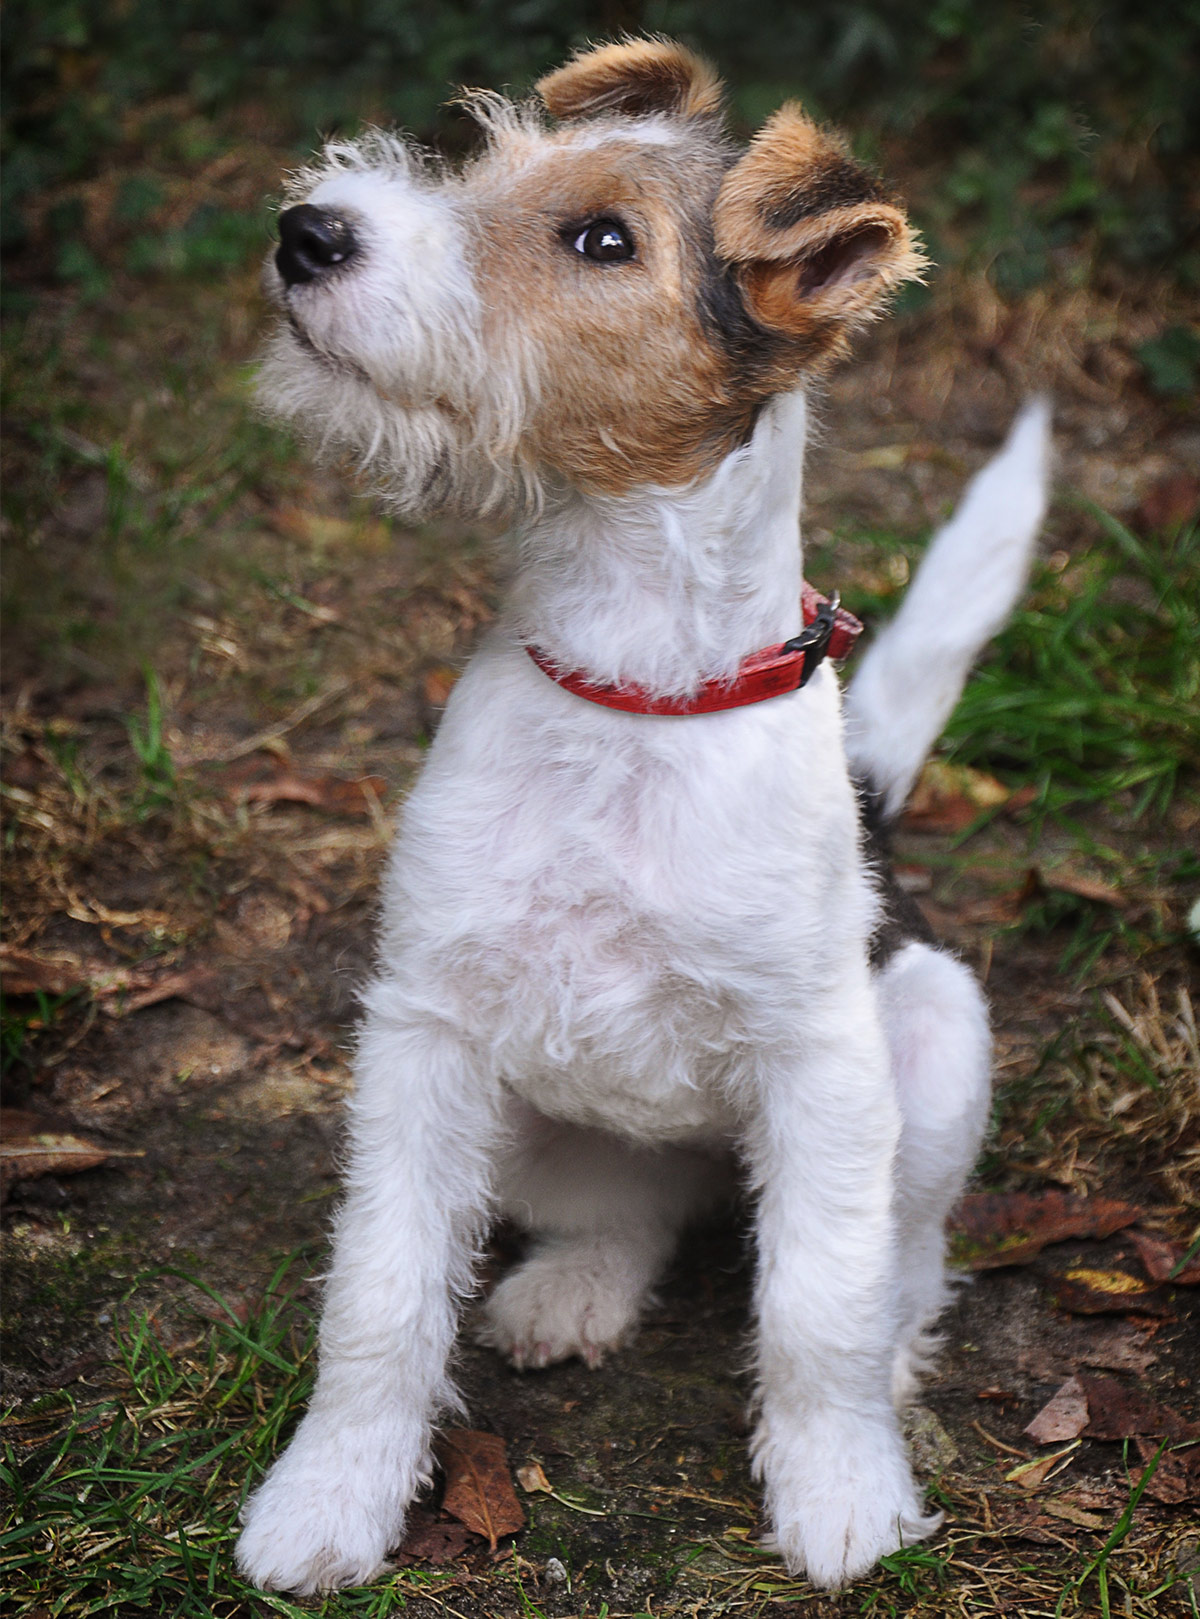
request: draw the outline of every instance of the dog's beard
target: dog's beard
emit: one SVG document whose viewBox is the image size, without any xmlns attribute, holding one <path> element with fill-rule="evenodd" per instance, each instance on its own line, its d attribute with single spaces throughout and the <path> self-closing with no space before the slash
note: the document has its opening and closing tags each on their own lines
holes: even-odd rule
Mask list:
<svg viewBox="0 0 1200 1619">
<path fill-rule="evenodd" d="M 345 456 L 397 514 L 414 521 L 445 514 L 471 518 L 503 518 L 538 501 L 537 480 L 510 446 L 513 435 L 486 431 L 490 412 L 466 413 L 441 402 L 424 404 L 402 400 L 400 384 L 386 393 L 359 364 L 318 347 L 300 325 L 284 321 L 269 341 L 258 372 L 257 395 L 267 411 L 294 426 L 325 456 Z"/>
</svg>

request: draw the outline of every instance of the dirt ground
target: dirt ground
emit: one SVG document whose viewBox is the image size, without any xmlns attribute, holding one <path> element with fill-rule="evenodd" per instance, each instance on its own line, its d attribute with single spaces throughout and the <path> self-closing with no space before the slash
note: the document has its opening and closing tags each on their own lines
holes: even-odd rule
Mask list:
<svg viewBox="0 0 1200 1619">
<path fill-rule="evenodd" d="M 105 586 L 86 553 L 112 516 L 112 470 L 85 449 L 59 472 L 39 533 L 41 579 L 59 573 L 118 640 L 122 609 L 105 596 L 147 576 L 149 630 L 164 716 L 156 739 L 138 666 L 86 640 L 48 650 L 34 610 L 8 655 L 5 751 L 9 797 L 7 969 L 22 1026 L 5 1096 L 19 1134 L 57 1132 L 92 1145 L 104 1160 L 83 1172 L 11 1173 L 5 1217 L 8 1396 L 19 1412 L 50 1387 L 87 1401 L 128 1289 L 156 1266 L 181 1267 L 248 1306 L 284 1252 L 318 1270 L 332 1205 L 355 989 L 370 963 L 375 895 L 392 813 L 418 768 L 455 669 L 493 610 L 498 588 L 487 545 L 475 534 L 395 531 L 335 473 L 290 469 L 238 495 L 227 541 L 204 534 L 179 565 L 187 586 L 168 601 L 133 559 L 125 586 Z M 1077 837 L 1049 819 L 1035 828 L 1017 805 L 968 836 L 917 821 L 902 832 L 898 858 L 935 925 L 987 978 L 1005 1098 L 980 1184 L 1011 1196 L 1055 1190 L 1135 1204 L 1139 1221 L 1106 1238 L 1067 1238 L 1015 1264 L 980 1270 L 946 1318 L 946 1346 L 916 1419 L 915 1454 L 948 1512 L 936 1569 L 916 1588 L 896 1574 L 837 1598 L 818 1597 L 754 1551 L 758 1512 L 746 1456 L 748 1236 L 741 1216 L 697 1235 L 675 1265 L 637 1343 L 592 1373 L 575 1364 L 520 1376 L 463 1338 L 461 1376 L 472 1426 L 503 1435 L 513 1467 L 537 1460 L 554 1491 L 527 1496 L 531 1525 L 514 1542 L 528 1600 L 547 1615 L 647 1613 L 1047 1612 L 1116 1526 L 1146 1457 L 1143 1432 L 1040 1445 L 1023 1430 L 1067 1378 L 1089 1375 L 1199 1422 L 1200 1338 L 1194 1289 L 1148 1285 L 1134 1232 L 1185 1246 L 1197 1222 L 1197 1109 L 1185 1052 L 1170 1073 L 1192 1100 L 1162 1106 L 1119 1151 L 1108 1140 L 1103 1038 L 1082 1038 L 1078 1095 L 1050 1050 L 1064 1030 L 1097 1030 L 1104 995 L 1182 1051 L 1182 992 L 1196 963 L 1180 936 L 1144 954 L 1117 938 L 1083 979 L 1060 970 L 1061 935 L 1013 927 L 999 900 L 1079 851 Z M 924 535 L 991 448 L 1029 387 L 1056 394 L 1061 487 L 1129 517 L 1200 460 L 1195 416 L 1156 403 L 1121 374 L 1122 354 L 1158 318 L 1150 301 L 1122 306 L 1120 345 L 1104 335 L 1109 305 L 1083 319 L 1035 296 L 1015 316 L 977 291 L 960 302 L 955 346 L 942 318 L 881 329 L 831 384 L 810 462 L 807 529 L 815 583 L 879 587 L 880 554 L 863 535 Z M 1176 1502 L 1146 1494 L 1111 1563 L 1136 1592 L 1128 1612 L 1195 1613 L 1187 1580 L 1144 1602 L 1174 1572 L 1200 1569 L 1200 1507 L 1181 1460 Z M 1152 825 L 1089 811 L 1088 835 L 1135 854 L 1195 844 L 1200 814 L 1188 794 Z M 404 1587 L 407 1613 L 499 1614 L 486 1547 L 475 1541 L 436 1596 Z M 186 318 L 177 309 L 107 332 L 128 405 L 139 363 Z M 235 291 L 236 317 L 207 294 L 222 377 L 252 353 L 255 315 L 249 280 Z M 1073 556 L 1090 543 L 1090 519 L 1065 498 L 1051 519 L 1045 551 Z M 170 1323 L 199 1295 L 161 1277 L 139 1293 Z M 1023 1462 L 1061 1451 L 1047 1479 L 1013 1476 Z M 1129 1293 L 1105 1292 L 1094 1276 L 1127 1276 Z M 252 507 L 252 563 L 236 554 Z M 1177 905 L 1148 890 L 1127 903 Z M 1061 1111 L 1040 1112 L 1059 1082 Z"/>
</svg>

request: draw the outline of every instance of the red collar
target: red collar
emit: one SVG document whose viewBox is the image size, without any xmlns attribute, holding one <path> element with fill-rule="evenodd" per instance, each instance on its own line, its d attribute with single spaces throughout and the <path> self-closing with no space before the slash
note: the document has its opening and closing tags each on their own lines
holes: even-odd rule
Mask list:
<svg viewBox="0 0 1200 1619">
<path fill-rule="evenodd" d="M 840 659 L 848 655 L 864 626 L 838 604 L 836 593 L 832 602 L 821 596 L 805 581 L 802 590 L 803 631 L 791 640 L 759 650 L 743 659 L 732 678 L 705 681 L 694 695 L 684 698 L 660 697 L 645 687 L 594 683 L 579 671 L 562 671 L 538 648 L 530 643 L 525 650 L 541 670 L 565 689 L 595 704 L 628 712 L 665 716 L 706 713 L 747 705 L 801 688 L 824 658 Z"/>
</svg>

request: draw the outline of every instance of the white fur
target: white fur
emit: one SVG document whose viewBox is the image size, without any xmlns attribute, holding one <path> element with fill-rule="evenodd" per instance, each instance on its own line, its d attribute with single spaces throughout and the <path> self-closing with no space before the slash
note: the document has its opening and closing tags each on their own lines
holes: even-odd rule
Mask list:
<svg viewBox="0 0 1200 1619">
<path fill-rule="evenodd" d="M 927 1318 L 942 1302 L 941 1225 L 977 1145 L 986 1094 L 986 1022 L 974 980 L 950 957 L 912 946 L 873 979 L 866 956 L 879 905 L 861 850 L 835 676 L 824 666 L 803 691 L 728 712 L 677 719 L 611 712 L 572 695 L 541 673 L 522 647 L 531 638 L 562 666 L 682 694 L 798 628 L 804 397 L 797 391 L 764 409 L 750 442 L 693 487 L 603 497 L 562 490 L 511 539 L 514 578 L 507 609 L 457 685 L 425 770 L 408 802 L 386 882 L 380 959 L 358 1057 L 346 1199 L 337 1227 L 313 1402 L 291 1445 L 247 1504 L 238 1562 L 255 1582 L 302 1592 L 368 1579 L 402 1537 L 405 1509 L 427 1470 L 431 1422 L 454 1399 L 445 1368 L 481 1234 L 497 1205 L 531 1230 L 532 1252 L 485 1306 L 481 1335 L 527 1367 L 575 1354 L 593 1364 L 628 1337 L 682 1226 L 720 1190 L 731 1147 L 741 1155 L 758 1205 L 758 1428 L 753 1447 L 781 1555 L 820 1584 L 839 1585 L 933 1528 L 912 1478 L 891 1393 L 906 1386 Z M 427 213 L 401 157 L 375 194 L 354 173 L 344 194 L 382 236 Z M 436 334 L 421 353 L 432 374 L 450 352 L 436 332 L 462 321 L 466 379 L 473 361 L 471 294 L 447 273 L 446 304 L 432 280 L 420 291 Z M 356 364 L 380 342 L 350 303 L 322 310 L 320 331 Z M 323 369 L 295 344 L 267 386 L 288 410 L 296 377 Z M 396 455 L 426 406 L 393 408 Z M 390 419 L 359 381 L 345 410 Z"/>
<path fill-rule="evenodd" d="M 847 695 L 847 748 L 852 767 L 885 794 L 885 810 L 892 815 L 901 808 L 924 761 L 955 706 L 971 666 L 982 647 L 1005 622 L 1023 589 L 1046 508 L 1050 452 L 1050 412 L 1048 402 L 1035 398 L 1018 417 L 1003 448 L 972 481 L 954 517 L 937 534 L 895 618 L 865 652 Z"/>
</svg>

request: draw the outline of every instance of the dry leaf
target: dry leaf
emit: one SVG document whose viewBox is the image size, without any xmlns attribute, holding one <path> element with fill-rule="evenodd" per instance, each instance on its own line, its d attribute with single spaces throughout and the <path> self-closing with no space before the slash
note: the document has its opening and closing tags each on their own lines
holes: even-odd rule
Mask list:
<svg viewBox="0 0 1200 1619">
<path fill-rule="evenodd" d="M 551 1493 L 552 1488 L 540 1464 L 535 1461 L 531 1461 L 517 1470 L 516 1477 L 523 1490 L 527 1493 Z"/>
<path fill-rule="evenodd" d="M 304 804 L 337 815 L 371 815 L 385 794 L 387 785 L 383 777 L 371 776 L 355 779 L 344 778 L 329 774 L 313 774 L 287 771 L 263 781 L 250 783 L 237 789 L 236 796 L 248 801 L 270 804 L 284 802 Z"/>
<path fill-rule="evenodd" d="M 1080 1373 L 1079 1380 L 1087 1400 L 1089 1417 L 1084 1436 L 1104 1440 L 1123 1440 L 1137 1435 L 1166 1438 L 1178 1442 L 1200 1438 L 1200 1425 L 1188 1421 L 1175 1411 L 1110 1378 L 1099 1378 Z"/>
<path fill-rule="evenodd" d="M 425 702 L 433 709 L 443 709 L 448 701 L 451 693 L 461 674 L 461 669 L 447 663 L 439 662 L 431 665 L 426 669 L 422 677 L 422 692 Z"/>
<path fill-rule="evenodd" d="M 513 1488 L 508 1468 L 504 1441 L 497 1435 L 469 1430 L 448 1430 L 440 1436 L 436 1449 L 445 1477 L 443 1510 L 462 1522 L 473 1532 L 488 1540 L 490 1548 L 495 1551 L 499 1537 L 516 1532 L 524 1526 L 525 1515 Z"/>
<path fill-rule="evenodd" d="M 1129 902 L 1119 890 L 1105 883 L 1061 869 L 1048 871 L 1032 867 L 1029 878 L 1045 891 L 1063 892 L 1095 902 L 1120 907 Z"/>
<path fill-rule="evenodd" d="M 464 1524 L 441 1519 L 424 1509 L 416 1508 L 410 1513 L 407 1525 L 405 1539 L 397 1554 L 398 1561 L 406 1567 L 416 1563 L 438 1566 L 461 1554 L 470 1540 L 471 1531 Z"/>
<path fill-rule="evenodd" d="M 931 760 L 923 769 L 903 817 L 903 824 L 910 829 L 948 833 L 964 830 L 984 812 L 1007 804 L 1012 795 L 1010 790 L 995 778 L 966 766 L 953 765 L 941 760 Z"/>
<path fill-rule="evenodd" d="M 1135 1222 L 1144 1212 L 1136 1206 L 1104 1197 L 1083 1198 L 1060 1192 L 1035 1193 L 969 1194 L 959 1202 L 952 1221 L 956 1259 L 978 1270 L 1025 1263 L 1050 1244 L 1079 1237 L 1102 1238 Z"/>
<path fill-rule="evenodd" d="M 1042 1503 L 1041 1508 L 1043 1513 L 1075 1525 L 1086 1530 L 1096 1531 L 1105 1527 L 1105 1520 L 1082 1509 L 1066 1498 L 1056 1498 Z"/>
<path fill-rule="evenodd" d="M 1092 1323 L 1081 1329 L 1085 1335 L 1081 1344 L 1074 1352 L 1079 1364 L 1106 1370 L 1129 1371 L 1138 1374 L 1144 1373 L 1159 1360 L 1158 1354 L 1150 1345 L 1146 1334 L 1130 1323 L 1126 1322 Z"/>
<path fill-rule="evenodd" d="M 1129 1239 L 1135 1247 L 1148 1276 L 1156 1283 L 1170 1282 L 1174 1286 L 1200 1286 L 1200 1253 L 1193 1257 L 1176 1275 L 1171 1275 L 1187 1251 L 1182 1245 L 1173 1244 L 1157 1236 L 1137 1230 L 1129 1232 Z"/>
<path fill-rule="evenodd" d="M 48 1127 L 47 1121 L 32 1113 L 10 1109 L 0 1109 L 0 1185 L 5 1189 L 14 1182 L 29 1180 L 49 1175 L 71 1174 L 101 1166 L 111 1157 L 144 1156 L 140 1153 L 117 1152 L 85 1137 Z"/>
<path fill-rule="evenodd" d="M 1077 1378 L 1073 1376 L 1059 1388 L 1023 1431 L 1040 1444 L 1056 1443 L 1077 1438 L 1088 1422 L 1088 1408 L 1085 1394 Z"/>
<path fill-rule="evenodd" d="M 1181 1451 L 1167 1450 L 1161 1455 L 1154 1473 L 1147 1484 L 1145 1493 L 1162 1503 L 1171 1505 L 1200 1500 L 1200 1448 Z M 1142 1435 L 1136 1435 L 1135 1443 L 1140 1459 L 1148 1464 L 1158 1449 L 1158 1444 Z"/>
<path fill-rule="evenodd" d="M 1159 1287 L 1122 1271 L 1077 1267 L 1068 1271 L 1054 1282 L 1055 1302 L 1062 1308 L 1073 1314 L 1124 1313 L 1131 1310 L 1149 1314 L 1171 1313 L 1163 1303 Z"/>
<path fill-rule="evenodd" d="M 1061 1460 L 1072 1454 L 1077 1447 L 1072 1445 L 1055 1453 L 1020 1463 L 1005 1475 L 1006 1482 L 1016 1483 L 1022 1490 L 1031 1491 L 1037 1489 L 1046 1481 L 1047 1476 Z"/>
</svg>

